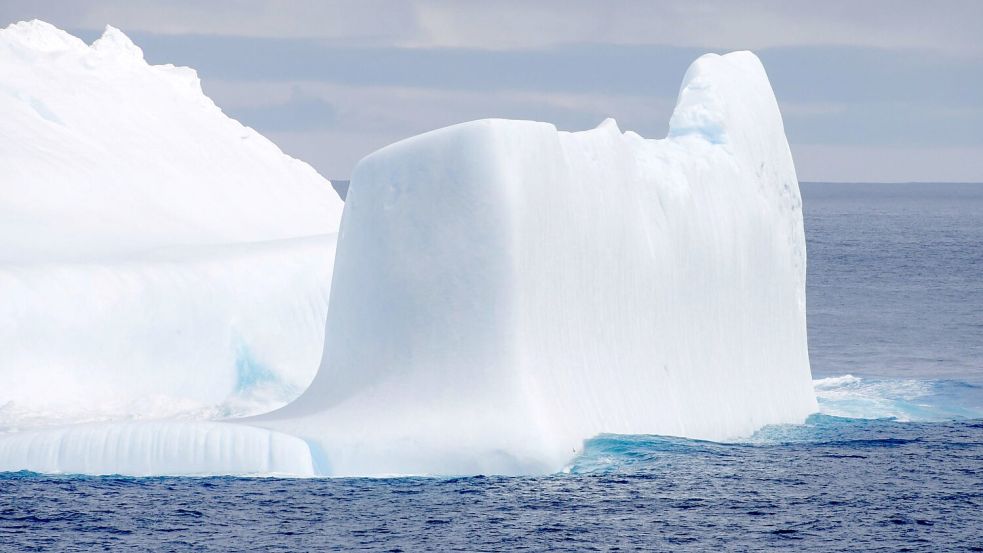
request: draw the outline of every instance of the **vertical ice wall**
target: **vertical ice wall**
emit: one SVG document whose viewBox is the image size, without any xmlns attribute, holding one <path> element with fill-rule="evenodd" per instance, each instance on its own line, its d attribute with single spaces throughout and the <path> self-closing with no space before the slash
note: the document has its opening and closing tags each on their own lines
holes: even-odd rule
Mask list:
<svg viewBox="0 0 983 553">
<path fill-rule="evenodd" d="M 805 249 L 799 191 L 779 111 L 764 70 L 753 53 L 701 56 L 687 72 L 666 140 L 648 140 L 619 130 L 611 119 L 594 130 L 569 134 L 543 122 L 484 120 L 444 128 L 394 144 L 363 159 L 353 175 L 340 234 L 322 365 L 311 387 L 298 400 L 256 423 L 297 434 L 315 443 L 330 474 L 541 472 L 559 469 L 585 439 L 599 432 L 665 434 L 717 440 L 746 435 L 765 424 L 799 422 L 816 409 L 807 354 L 805 315 Z"/>
<path fill-rule="evenodd" d="M 137 46 L 111 26 L 92 46 L 42 21 L 15 23 L 0 31 L 0 431 L 53 422 L 159 416 L 192 410 L 213 415 L 267 410 L 296 396 L 311 380 L 320 357 L 335 240 L 343 204 L 328 182 L 305 163 L 283 154 L 272 142 L 228 117 L 204 94 L 193 69 L 148 64 Z"/>
</svg>

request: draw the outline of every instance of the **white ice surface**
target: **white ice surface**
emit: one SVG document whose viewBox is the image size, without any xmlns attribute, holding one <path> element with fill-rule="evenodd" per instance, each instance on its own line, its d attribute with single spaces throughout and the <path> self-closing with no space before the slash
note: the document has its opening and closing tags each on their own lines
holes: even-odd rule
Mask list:
<svg viewBox="0 0 983 553">
<path fill-rule="evenodd" d="M 178 245 L 255 242 L 336 232 L 343 204 L 328 182 L 305 163 L 283 154 L 272 142 L 227 116 L 202 92 L 195 70 L 167 65 L 148 65 L 137 47 L 112 26 L 91 46 L 47 23 L 36 21 L 11 24 L 0 33 L 0 262 L 78 259 L 128 253 Z"/>
<path fill-rule="evenodd" d="M 103 260 L 0 265 L 0 382 L 0 431 L 70 422 L 121 419 L 131 420 L 193 414 L 199 418 L 262 413 L 296 398 L 310 384 L 320 359 L 335 242 L 335 234 L 260 243 L 178 248 Z"/>
<path fill-rule="evenodd" d="M 67 422 L 147 418 L 177 415 L 211 416 L 262 412 L 288 402 L 312 380 L 320 358 L 334 250 L 342 203 L 328 182 L 305 163 L 283 154 L 271 141 L 224 115 L 203 93 L 195 72 L 190 68 L 147 65 L 139 48 L 111 26 L 92 46 L 42 21 L 16 23 L 0 31 L 0 432 Z"/>
</svg>

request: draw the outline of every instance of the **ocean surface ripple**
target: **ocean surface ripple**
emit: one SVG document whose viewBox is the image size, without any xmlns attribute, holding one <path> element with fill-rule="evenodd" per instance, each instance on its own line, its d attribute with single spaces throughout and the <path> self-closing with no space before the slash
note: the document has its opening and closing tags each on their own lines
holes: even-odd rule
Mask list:
<svg viewBox="0 0 983 553">
<path fill-rule="evenodd" d="M 983 550 L 983 421 L 928 423 L 849 419 L 816 415 L 803 427 L 767 430 L 750 443 L 724 444 L 649 436 L 601 436 L 591 441 L 567 474 L 536 478 L 471 477 L 452 479 L 307 479 L 60 477 L 18 472 L 0 477 L 0 543 L 11 549 L 43 551 L 134 550 L 176 551 L 401 550 L 538 550 L 659 549 L 683 551 L 788 549 L 828 551 Z"/>
</svg>

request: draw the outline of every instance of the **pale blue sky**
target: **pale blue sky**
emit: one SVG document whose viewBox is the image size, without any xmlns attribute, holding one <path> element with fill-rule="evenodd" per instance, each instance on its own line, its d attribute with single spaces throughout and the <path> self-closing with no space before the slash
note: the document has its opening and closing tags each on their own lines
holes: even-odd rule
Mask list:
<svg viewBox="0 0 983 553">
<path fill-rule="evenodd" d="M 565 130 L 588 129 L 610 115 L 623 127 L 650 137 L 664 137 L 678 85 L 689 62 L 704 52 L 752 48 L 762 58 L 778 97 L 801 180 L 846 181 L 983 181 L 983 2 L 832 1 L 478 2 L 373 1 L 347 2 L 251 0 L 198 2 L 4 0 L 0 5 L 0 24 L 38 17 L 92 41 L 107 23 L 121 28 L 143 48 L 148 61 L 192 66 L 198 69 L 206 92 L 228 113 L 270 137 L 286 151 L 309 162 L 329 178 L 347 178 L 356 160 L 380 146 L 434 128 L 484 116 L 548 120 Z"/>
</svg>

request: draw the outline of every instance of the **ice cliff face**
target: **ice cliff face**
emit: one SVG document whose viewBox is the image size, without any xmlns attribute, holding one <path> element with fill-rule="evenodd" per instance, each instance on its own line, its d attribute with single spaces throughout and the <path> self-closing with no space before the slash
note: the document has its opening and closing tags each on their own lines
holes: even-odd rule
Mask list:
<svg viewBox="0 0 983 553">
<path fill-rule="evenodd" d="M 300 399 L 258 423 L 299 435 L 318 445 L 331 474 L 546 472 L 560 469 L 586 439 L 598 433 L 661 434 L 718 440 L 747 435 L 766 424 L 800 422 L 816 409 L 807 354 L 805 315 L 805 247 L 799 190 L 778 107 L 761 63 L 752 53 L 701 56 L 687 72 L 666 140 L 648 140 L 620 131 L 612 119 L 586 132 L 562 133 L 546 122 L 483 120 L 444 128 L 386 147 L 361 161 L 353 174 L 340 235 L 322 365 L 314 383 Z"/>
<path fill-rule="evenodd" d="M 343 204 L 328 182 L 306 164 L 283 154 L 271 141 L 224 115 L 202 92 L 196 73 L 189 68 L 147 65 L 139 48 L 112 26 L 90 46 L 45 22 L 14 23 L 0 33 L 0 427 L 23 426 L 35 410 L 67 420 L 152 416 L 202 410 L 214 414 L 260 411 L 286 402 L 308 385 L 320 357 L 335 238 Z"/>
</svg>

